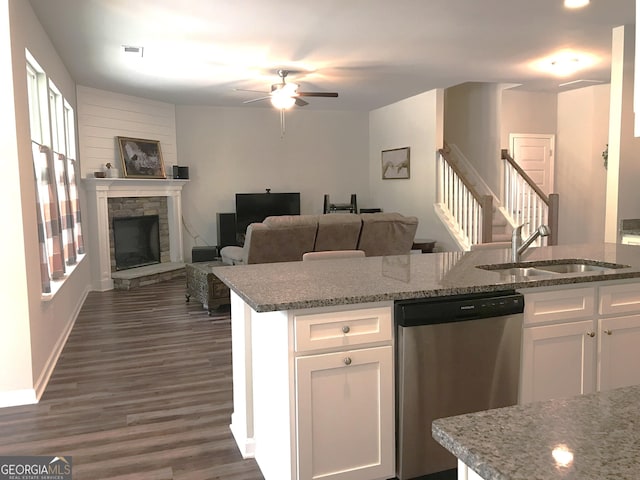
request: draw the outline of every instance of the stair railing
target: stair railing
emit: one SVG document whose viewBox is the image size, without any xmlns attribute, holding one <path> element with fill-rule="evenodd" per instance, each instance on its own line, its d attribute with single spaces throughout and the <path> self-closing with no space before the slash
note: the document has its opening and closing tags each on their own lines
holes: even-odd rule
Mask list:
<svg viewBox="0 0 640 480">
<path fill-rule="evenodd" d="M 440 149 L 437 164 L 437 172 L 438 184 L 436 201 L 448 214 L 458 232 L 462 236 L 467 248 L 474 244 L 491 242 L 492 236 L 493 197 L 489 195 L 481 195 L 464 176 L 451 158 L 448 150 Z"/>
<path fill-rule="evenodd" d="M 547 245 L 557 245 L 558 237 L 558 216 L 559 194 L 551 194 L 547 196 L 515 161 L 509 154 L 507 150 L 503 148 L 501 157 L 504 162 L 504 183 L 503 206 L 507 214 L 514 225 L 526 224 L 523 228 L 523 235 L 528 235 L 540 225 L 545 224 L 549 226 L 551 233 L 546 241 Z"/>
</svg>

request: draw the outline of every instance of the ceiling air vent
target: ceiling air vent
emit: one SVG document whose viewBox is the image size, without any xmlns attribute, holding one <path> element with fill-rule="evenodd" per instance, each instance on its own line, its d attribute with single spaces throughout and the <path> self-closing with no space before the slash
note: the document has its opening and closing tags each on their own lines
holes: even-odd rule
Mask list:
<svg viewBox="0 0 640 480">
<path fill-rule="evenodd" d="M 131 54 L 139 55 L 141 57 L 143 56 L 143 52 L 144 48 L 139 46 L 136 46 L 124 45 L 122 46 L 124 53 Z"/>
</svg>

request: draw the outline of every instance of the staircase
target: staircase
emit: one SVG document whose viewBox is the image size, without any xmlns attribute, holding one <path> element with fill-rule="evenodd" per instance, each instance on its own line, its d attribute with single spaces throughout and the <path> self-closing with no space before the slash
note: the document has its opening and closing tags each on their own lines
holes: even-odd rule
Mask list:
<svg viewBox="0 0 640 480">
<path fill-rule="evenodd" d="M 526 224 L 522 234 L 528 235 L 528 231 L 544 222 L 551 227 L 552 235 L 548 242 L 549 245 L 557 244 L 557 220 L 558 198 L 557 194 L 552 194 L 547 197 L 504 150 L 501 158 L 505 160 L 504 175 L 504 186 L 505 204 L 495 195 L 465 156 L 455 145 L 447 145 L 439 151 L 437 170 L 438 185 L 436 202 L 434 206 L 436 213 L 448 229 L 455 241 L 462 250 L 510 245 L 512 229 L 517 225 Z"/>
<path fill-rule="evenodd" d="M 455 145 L 450 145 L 439 151 L 438 171 L 439 185 L 435 209 L 436 213 L 448 229 L 461 250 L 467 250 L 479 245 L 498 244 L 502 245 L 506 242 L 510 242 L 512 225 L 505 215 L 498 198 L 487 185 L 472 165 Z"/>
</svg>

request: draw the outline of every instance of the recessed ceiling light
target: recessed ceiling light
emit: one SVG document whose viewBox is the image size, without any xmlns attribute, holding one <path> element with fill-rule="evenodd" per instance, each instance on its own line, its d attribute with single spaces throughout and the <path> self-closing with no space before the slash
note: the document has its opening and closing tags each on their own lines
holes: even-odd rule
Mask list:
<svg viewBox="0 0 640 480">
<path fill-rule="evenodd" d="M 122 48 L 124 53 L 137 55 L 141 57 L 143 56 L 144 48 L 145 47 L 138 46 L 122 45 Z"/>
<path fill-rule="evenodd" d="M 590 3 L 590 1 L 588 0 L 564 0 L 564 6 L 567 8 L 575 9 L 584 7 Z"/>
</svg>

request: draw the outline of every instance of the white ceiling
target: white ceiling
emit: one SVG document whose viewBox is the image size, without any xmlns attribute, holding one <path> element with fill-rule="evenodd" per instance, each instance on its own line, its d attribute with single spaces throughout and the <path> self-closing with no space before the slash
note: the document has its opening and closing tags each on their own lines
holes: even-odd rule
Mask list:
<svg viewBox="0 0 640 480">
<path fill-rule="evenodd" d="M 589 7 L 579 10 L 566 10 L 559 0 L 293 0 L 30 0 L 31 5 L 77 84 L 179 104 L 242 106 L 243 101 L 261 96 L 250 92 L 238 92 L 235 88 L 269 91 L 270 84 L 278 82 L 277 68 L 316 71 L 289 76 L 288 80 L 299 82 L 303 91 L 337 91 L 340 98 L 310 98 L 306 109 L 370 110 L 437 87 L 447 87 L 470 81 L 520 84 L 527 90 L 558 91 L 558 84 L 579 79 L 609 82 L 612 27 L 635 23 L 635 0 L 592 0 Z M 562 49 L 575 49 L 595 55 L 597 62 L 591 68 L 563 79 L 534 70 L 530 63 Z M 144 58 L 123 54 L 122 45 L 144 46 Z M 267 101 L 245 106 L 269 106 Z"/>
</svg>

